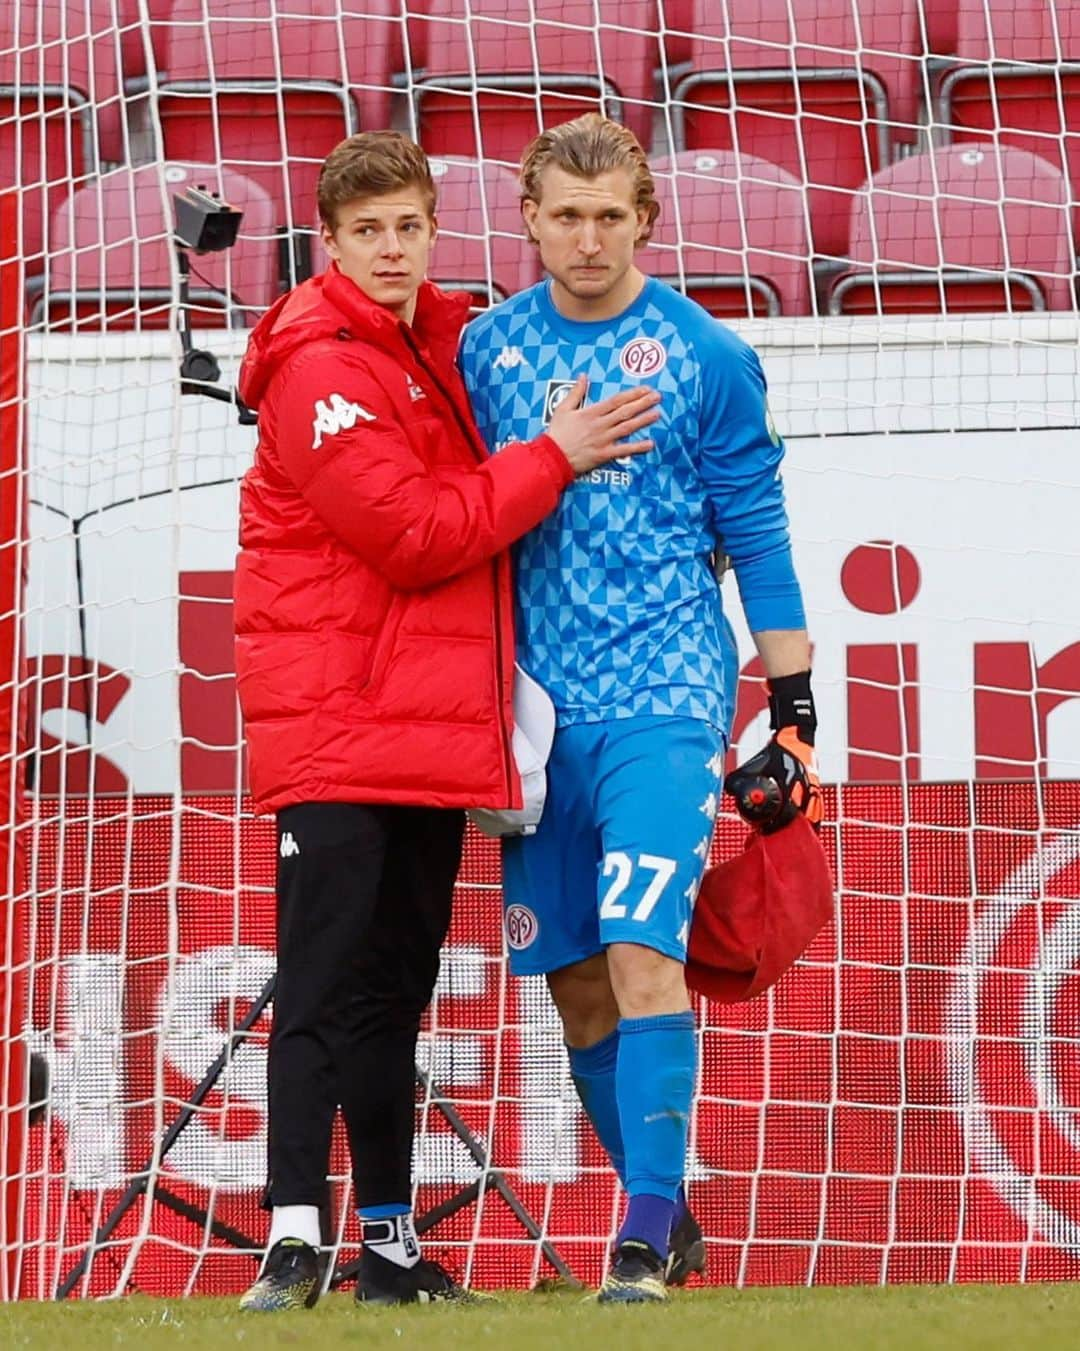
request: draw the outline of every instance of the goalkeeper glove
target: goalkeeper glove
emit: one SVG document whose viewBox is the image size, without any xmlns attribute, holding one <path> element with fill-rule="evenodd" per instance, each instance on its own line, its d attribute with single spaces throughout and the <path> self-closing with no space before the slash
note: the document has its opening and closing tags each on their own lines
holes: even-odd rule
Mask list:
<svg viewBox="0 0 1080 1351">
<path fill-rule="evenodd" d="M 800 811 L 817 830 L 823 817 L 823 803 L 814 750 L 817 720 L 810 685 L 810 671 L 769 680 L 770 725 L 774 733 L 766 747 L 727 776 L 723 788 L 736 799 L 736 805 L 743 819 L 766 833 L 781 829 Z"/>
</svg>

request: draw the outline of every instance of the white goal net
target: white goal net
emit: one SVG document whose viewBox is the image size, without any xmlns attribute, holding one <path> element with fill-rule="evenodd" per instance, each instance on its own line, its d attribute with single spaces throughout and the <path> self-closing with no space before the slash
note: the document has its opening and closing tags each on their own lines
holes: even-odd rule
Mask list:
<svg viewBox="0 0 1080 1351">
<path fill-rule="evenodd" d="M 274 967 L 271 824 L 250 815 L 233 678 L 231 597 L 239 482 L 256 440 L 227 401 L 249 327 L 283 289 L 326 265 L 315 237 L 314 181 L 325 154 L 351 129 L 393 126 L 416 135 L 431 154 L 440 194 L 436 280 L 489 305 L 541 278 L 520 227 L 514 168 L 535 130 L 598 106 L 635 129 L 653 162 L 663 216 L 641 268 L 685 290 L 759 348 L 782 435 L 797 562 L 809 606 L 838 918 L 775 990 L 746 1006 L 698 1005 L 701 1071 L 686 1178 L 708 1241 L 709 1281 L 718 1284 L 1043 1279 L 1080 1277 L 1080 937 L 1073 898 L 1080 894 L 1080 371 L 1075 259 L 1080 217 L 1080 9 L 1065 0 L 251 0 L 0 0 L 0 822 L 0 1296 L 238 1291 L 251 1281 L 263 1238 L 266 998 Z M 597 1281 L 619 1216 L 620 1194 L 571 1089 L 556 1019 L 541 985 L 505 976 L 495 848 L 471 836 L 418 1072 L 417 1203 L 433 1254 L 479 1285 L 526 1287 L 557 1273 Z M 232 249 L 194 257 L 184 278 L 173 242 L 172 197 L 189 184 L 205 184 L 245 212 Z M 738 628 L 743 667 L 732 759 L 764 743 L 767 713 L 751 640 Z M 332 1229 L 341 1274 L 357 1253 L 343 1142 L 335 1143 Z M 739 847 L 738 824 L 721 817 L 717 855 Z M 182 392 L 185 345 L 203 384 Z"/>
</svg>

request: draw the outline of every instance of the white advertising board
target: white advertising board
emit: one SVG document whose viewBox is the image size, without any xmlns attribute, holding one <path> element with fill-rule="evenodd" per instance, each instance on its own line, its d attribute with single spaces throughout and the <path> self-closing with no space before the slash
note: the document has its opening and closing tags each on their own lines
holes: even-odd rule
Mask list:
<svg viewBox="0 0 1080 1351">
<path fill-rule="evenodd" d="M 887 334 L 855 325 L 841 331 L 747 324 L 765 362 L 774 417 L 789 446 L 785 472 L 796 558 L 811 621 L 823 777 L 830 782 L 874 777 L 957 781 L 974 777 L 1080 777 L 1080 473 L 1080 385 L 1076 329 L 1040 318 L 1041 329 L 1019 320 L 963 324 L 944 340 L 939 323 Z M 175 353 L 166 341 L 129 336 L 104 347 L 101 340 L 43 339 L 30 346 L 31 565 L 26 622 L 30 656 L 58 676 L 40 714 L 41 746 L 90 744 L 135 792 L 228 787 L 235 781 L 235 736 L 205 732 L 208 704 L 235 699 L 221 652 L 229 626 L 228 584 L 236 549 L 237 481 L 250 461 L 255 438 L 226 405 L 176 394 Z M 88 708 L 86 691 L 72 675 L 75 661 L 112 677 L 111 696 Z M 748 698 L 735 731 L 741 752 L 758 748 L 768 729 Z M 755 655 L 730 579 L 724 589 L 745 665 Z M 218 333 L 213 338 L 231 380 L 243 335 Z M 215 769 L 190 770 L 180 744 L 200 750 L 220 748 Z M 184 668 L 202 678 L 190 726 Z M 228 708 L 216 723 L 234 726 Z"/>
</svg>

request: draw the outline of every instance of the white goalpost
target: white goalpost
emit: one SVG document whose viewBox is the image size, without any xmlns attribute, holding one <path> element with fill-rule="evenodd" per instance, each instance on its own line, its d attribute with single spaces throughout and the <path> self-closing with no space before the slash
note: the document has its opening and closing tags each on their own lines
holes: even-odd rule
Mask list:
<svg viewBox="0 0 1080 1351">
<path fill-rule="evenodd" d="M 1080 877 L 1080 328 L 1075 287 L 1080 193 L 1080 21 L 1065 0 L 1024 0 L 954 7 L 917 0 L 185 0 L 0 0 L 0 877 L 0 1298 L 236 1292 L 251 1282 L 264 1235 L 265 1059 L 274 963 L 272 822 L 251 815 L 231 660 L 238 485 L 256 441 L 228 399 L 250 327 L 283 289 L 326 265 L 315 237 L 314 181 L 323 156 L 351 129 L 396 126 L 428 148 L 441 197 L 435 279 L 488 305 L 541 278 L 520 228 L 513 168 L 536 128 L 599 106 L 635 128 L 653 164 L 663 216 L 639 263 L 731 324 L 761 352 L 781 435 L 796 555 L 810 616 L 837 918 L 774 991 L 744 1006 L 697 1002 L 701 1075 L 686 1170 L 692 1205 L 706 1232 L 711 1284 L 1068 1279 L 1080 1276 L 1080 934 L 1073 916 Z M 470 834 L 439 985 L 420 1038 L 416 1201 L 431 1252 L 478 1286 L 527 1288 L 552 1277 L 597 1282 L 620 1216 L 619 1188 L 573 1094 L 555 1014 L 540 983 L 505 974 L 497 849 Z M 173 238 L 173 195 L 198 184 L 244 211 L 236 245 L 180 264 Z M 761 675 L 729 581 L 742 667 L 731 760 L 757 749 L 769 734 Z M 330 1233 L 341 1279 L 358 1252 L 343 1140 L 335 1138 Z M 740 848 L 740 824 L 721 814 L 714 857 Z"/>
</svg>

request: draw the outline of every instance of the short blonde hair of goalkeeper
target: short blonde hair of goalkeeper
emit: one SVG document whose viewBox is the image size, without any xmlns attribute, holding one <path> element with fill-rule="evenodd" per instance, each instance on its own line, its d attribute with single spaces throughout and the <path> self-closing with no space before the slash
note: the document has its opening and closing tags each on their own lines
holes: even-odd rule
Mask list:
<svg viewBox="0 0 1080 1351">
<path fill-rule="evenodd" d="M 542 196 L 543 176 L 546 169 L 554 166 L 578 178 L 589 180 L 618 169 L 627 169 L 632 182 L 634 207 L 645 216 L 636 241 L 639 246 L 648 241 L 660 210 L 655 194 L 655 185 L 643 147 L 630 129 L 597 113 L 590 113 L 553 127 L 537 136 L 524 150 L 520 172 L 522 202 L 531 201 L 539 205 Z M 527 226 L 530 242 L 537 243 Z"/>
</svg>

